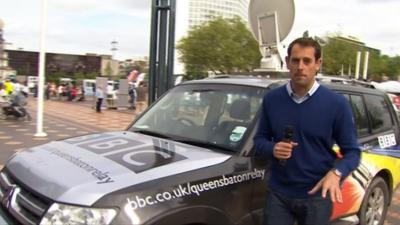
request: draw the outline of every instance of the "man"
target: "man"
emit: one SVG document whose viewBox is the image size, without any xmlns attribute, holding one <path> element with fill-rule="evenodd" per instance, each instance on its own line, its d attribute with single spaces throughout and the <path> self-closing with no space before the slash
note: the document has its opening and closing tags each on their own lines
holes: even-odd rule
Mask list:
<svg viewBox="0 0 400 225">
<path fill-rule="evenodd" d="M 98 86 L 96 89 L 95 95 L 97 99 L 96 106 L 96 112 L 101 113 L 102 101 L 103 103 L 104 95 L 105 95 L 103 90 L 102 86 Z"/>
<path fill-rule="evenodd" d="M 4 87 L 5 90 L 8 95 L 12 94 L 13 90 L 13 85 L 9 79 L 8 79 L 3 83 Z"/>
<path fill-rule="evenodd" d="M 21 86 L 19 82 L 15 79 L 11 79 L 12 85 L 12 92 L 13 92 L 17 93 L 21 91 Z"/>
<path fill-rule="evenodd" d="M 8 99 L 8 95 L 6 91 L 3 83 L 1 81 L 0 84 L 0 104 L 3 103 L 9 102 L 6 100 Z"/>
<path fill-rule="evenodd" d="M 131 84 L 128 92 L 130 98 L 129 100 L 130 106 L 129 108 L 133 110 L 137 109 L 136 108 L 136 92 L 135 85 L 133 84 Z"/>
<path fill-rule="evenodd" d="M 347 176 L 358 166 L 360 158 L 360 151 L 358 147 L 356 133 L 349 103 L 344 97 L 317 83 L 315 77 L 321 65 L 321 46 L 311 38 L 298 38 L 289 45 L 286 60 L 290 75 L 290 82 L 283 86 L 271 91 L 264 97 L 258 130 L 254 139 L 257 155 L 272 159 L 271 172 L 268 185 L 269 189 L 267 196 L 265 208 L 264 224 L 270 225 L 283 224 L 310 224 L 321 225 L 328 224 L 332 209 L 332 202 L 342 203 L 342 196 L 340 188 L 340 181 Z M 332 149 L 333 144 L 340 145 L 343 156 L 343 160 L 338 160 Z"/>
</svg>

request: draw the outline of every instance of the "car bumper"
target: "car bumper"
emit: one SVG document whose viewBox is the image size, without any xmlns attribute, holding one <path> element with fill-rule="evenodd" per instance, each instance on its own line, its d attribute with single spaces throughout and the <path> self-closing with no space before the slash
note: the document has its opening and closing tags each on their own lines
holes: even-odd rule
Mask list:
<svg viewBox="0 0 400 225">
<path fill-rule="evenodd" d="M 19 224 L 13 220 L 1 205 L 0 207 L 0 224 L 4 225 L 8 224 L 6 225 L 14 225 Z"/>
</svg>

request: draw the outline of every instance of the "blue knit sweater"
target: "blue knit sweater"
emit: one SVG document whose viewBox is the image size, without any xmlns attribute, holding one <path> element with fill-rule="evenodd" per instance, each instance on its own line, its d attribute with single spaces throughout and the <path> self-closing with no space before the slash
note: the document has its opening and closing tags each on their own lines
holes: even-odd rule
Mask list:
<svg viewBox="0 0 400 225">
<path fill-rule="evenodd" d="M 257 155 L 272 159 L 271 174 L 269 181 L 269 187 L 274 191 L 289 197 L 305 198 L 309 197 L 308 193 L 327 172 L 333 168 L 337 168 L 346 177 L 358 166 L 360 158 L 360 150 L 358 146 L 355 128 L 350 106 L 347 100 L 341 95 L 336 93 L 321 85 L 314 94 L 305 101 L 300 104 L 295 103 L 291 98 L 286 90 L 285 86 L 280 87 L 271 91 L 264 97 L 260 117 L 258 130 L 254 138 L 254 142 Z M 293 141 L 298 143 L 298 146 L 293 149 L 292 157 L 288 159 L 284 166 L 280 165 L 278 161 L 273 155 L 273 146 L 284 138 L 285 126 L 290 125 L 294 127 L 294 132 Z M 334 143 L 339 145 L 344 156 L 342 160 L 338 161 L 334 152 L 331 150 Z"/>
</svg>

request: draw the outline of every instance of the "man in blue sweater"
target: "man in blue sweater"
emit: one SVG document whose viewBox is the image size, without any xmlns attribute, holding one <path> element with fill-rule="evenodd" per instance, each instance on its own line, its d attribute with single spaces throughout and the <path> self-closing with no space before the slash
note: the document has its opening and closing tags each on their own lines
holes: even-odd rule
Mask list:
<svg viewBox="0 0 400 225">
<path fill-rule="evenodd" d="M 287 66 L 290 72 L 290 82 L 269 92 L 263 100 L 258 130 L 254 139 L 257 155 L 272 159 L 271 174 L 268 184 L 269 190 L 266 201 L 265 209 L 264 224 L 269 225 L 292 225 L 296 221 L 299 225 L 306 224 L 322 225 L 329 224 L 333 201 L 342 203 L 342 196 L 340 188 L 340 181 L 347 176 L 358 166 L 360 158 L 360 151 L 358 147 L 355 127 L 350 106 L 346 99 L 342 96 L 317 83 L 315 76 L 321 65 L 321 46 L 311 38 L 298 38 L 289 45 L 286 60 Z M 339 145 L 344 158 L 338 160 L 332 149 L 333 144 Z M 291 140 L 287 140 L 289 136 Z"/>
</svg>

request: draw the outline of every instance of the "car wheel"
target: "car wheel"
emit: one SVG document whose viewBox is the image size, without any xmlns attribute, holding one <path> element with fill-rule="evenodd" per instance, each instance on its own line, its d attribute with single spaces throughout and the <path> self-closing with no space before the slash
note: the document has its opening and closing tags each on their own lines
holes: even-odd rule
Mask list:
<svg viewBox="0 0 400 225">
<path fill-rule="evenodd" d="M 360 225 L 382 225 L 384 222 L 388 208 L 389 198 L 389 192 L 388 187 L 385 181 L 380 177 L 376 177 L 371 183 L 368 188 L 366 192 L 360 209 L 359 214 Z"/>
</svg>

